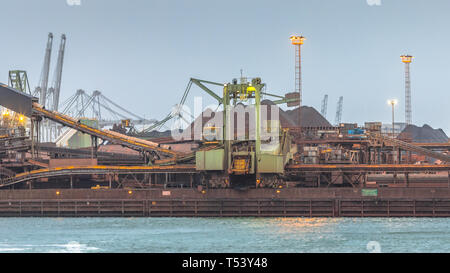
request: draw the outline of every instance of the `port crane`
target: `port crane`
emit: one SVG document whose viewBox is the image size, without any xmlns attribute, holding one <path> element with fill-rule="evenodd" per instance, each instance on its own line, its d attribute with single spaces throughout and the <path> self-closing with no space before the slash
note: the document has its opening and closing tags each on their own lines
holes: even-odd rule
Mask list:
<svg viewBox="0 0 450 273">
<path fill-rule="evenodd" d="M 326 118 L 328 105 L 328 95 L 325 95 L 322 101 L 321 108 L 321 115 L 325 118 Z"/>
<path fill-rule="evenodd" d="M 107 97 L 101 92 L 97 90 L 93 91 L 91 95 L 89 95 L 82 89 L 80 89 L 74 94 L 61 104 L 63 114 L 76 118 L 84 118 L 88 117 L 98 120 L 100 128 L 117 124 L 121 124 L 122 120 L 126 120 L 133 125 L 151 125 L 159 121 L 155 119 L 147 119 L 126 109 Z"/>
<path fill-rule="evenodd" d="M 46 106 L 48 86 L 49 76 L 51 57 L 52 48 L 53 40 L 53 34 L 49 32 L 45 51 L 44 62 L 38 87 L 36 87 L 33 95 L 36 97 L 39 97 L 39 103 L 44 106 Z"/>
</svg>

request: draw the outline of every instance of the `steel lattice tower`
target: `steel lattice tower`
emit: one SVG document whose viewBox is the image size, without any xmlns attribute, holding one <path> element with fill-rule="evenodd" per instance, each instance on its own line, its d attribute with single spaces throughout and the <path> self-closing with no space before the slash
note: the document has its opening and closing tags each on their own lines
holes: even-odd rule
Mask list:
<svg viewBox="0 0 450 273">
<path fill-rule="evenodd" d="M 412 62 L 413 56 L 407 55 L 402 55 L 401 58 L 402 62 L 405 63 L 405 121 L 407 125 L 413 124 L 412 123 L 412 115 L 411 96 L 411 90 L 410 69 L 410 63 Z"/>
<path fill-rule="evenodd" d="M 301 46 L 303 45 L 305 38 L 302 36 L 294 36 L 294 35 L 290 37 L 291 42 L 295 47 L 295 92 L 299 92 L 299 113 L 298 122 L 299 128 L 300 130 L 302 125 L 301 122 L 301 117 L 302 95 L 302 87 L 301 66 Z"/>
</svg>

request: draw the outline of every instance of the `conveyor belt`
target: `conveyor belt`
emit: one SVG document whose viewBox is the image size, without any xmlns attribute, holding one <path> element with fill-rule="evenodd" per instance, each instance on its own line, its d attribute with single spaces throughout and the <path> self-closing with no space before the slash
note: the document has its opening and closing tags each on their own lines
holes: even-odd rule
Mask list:
<svg viewBox="0 0 450 273">
<path fill-rule="evenodd" d="M 144 151 L 151 152 L 156 151 L 160 153 L 170 157 L 175 157 L 182 156 L 185 154 L 171 150 L 169 147 L 148 141 L 132 137 L 127 136 L 113 131 L 96 129 L 94 128 L 80 123 L 76 120 L 70 117 L 54 111 L 49 111 L 45 109 L 37 103 L 33 103 L 33 112 L 38 115 L 44 117 L 68 127 L 72 128 L 92 136 L 94 136 L 112 143 L 122 145 L 138 151 Z"/>
<path fill-rule="evenodd" d="M 370 134 L 369 136 L 372 138 L 391 145 L 395 145 L 395 146 L 407 151 L 415 152 L 415 153 L 426 156 L 446 162 L 450 163 L 450 156 L 442 153 L 437 152 L 421 147 L 396 139 L 391 138 L 380 135 Z"/>
<path fill-rule="evenodd" d="M 0 182 L 0 187 L 8 186 L 22 182 L 35 179 L 73 175 L 84 175 L 121 174 L 156 173 L 197 173 L 195 165 L 171 165 L 169 166 L 77 166 L 42 169 L 18 174 L 16 176 L 5 179 Z M 326 164 L 312 165 L 303 164 L 301 165 L 291 165 L 286 167 L 287 172 L 377 172 L 408 172 L 443 171 L 450 172 L 450 165 L 417 165 L 407 164 L 400 165 L 396 164 L 388 165 L 351 165 L 347 164 L 343 165 L 324 165 Z"/>
<path fill-rule="evenodd" d="M 326 164 L 302 164 L 300 165 L 288 165 L 286 168 L 287 171 L 302 172 L 300 171 L 317 172 L 332 172 L 336 171 L 351 172 L 377 172 L 381 171 L 392 172 L 413 172 L 436 171 L 450 171 L 450 164 L 444 165 L 426 165 L 404 164 L 377 164 L 373 165 L 363 164 L 354 165 L 350 164 L 330 165 Z"/>
<path fill-rule="evenodd" d="M 36 179 L 72 175 L 87 175 L 118 174 L 156 173 L 196 173 L 195 165 L 175 165 L 173 166 L 75 166 L 63 167 L 47 169 L 43 169 L 22 173 L 10 178 L 5 179 L 0 181 L 0 187 L 4 187 L 23 182 Z"/>
<path fill-rule="evenodd" d="M 72 156 L 80 156 L 82 157 L 91 156 L 92 152 L 91 149 L 79 149 L 60 147 L 51 146 L 43 145 L 39 145 L 38 148 L 40 152 L 45 152 L 49 154 L 60 154 Z M 96 152 L 97 158 L 112 158 L 120 160 L 121 159 L 127 159 L 140 160 L 142 163 L 142 157 L 139 155 L 108 152 Z"/>
</svg>

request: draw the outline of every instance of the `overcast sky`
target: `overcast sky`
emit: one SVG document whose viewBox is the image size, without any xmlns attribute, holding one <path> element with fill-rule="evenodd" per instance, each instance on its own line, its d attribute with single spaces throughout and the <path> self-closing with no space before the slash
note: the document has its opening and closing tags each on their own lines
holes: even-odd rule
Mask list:
<svg viewBox="0 0 450 273">
<path fill-rule="evenodd" d="M 303 34 L 307 39 L 302 49 L 304 104 L 319 109 L 324 94 L 329 94 L 328 120 L 334 123 L 336 107 L 339 96 L 344 96 L 343 122 L 391 121 L 391 112 L 387 100 L 394 97 L 399 100 L 396 115 L 399 121 L 404 121 L 404 68 L 399 56 L 406 53 L 416 56 L 411 66 L 413 122 L 420 126 L 425 123 L 450 133 L 450 114 L 448 85 L 450 56 L 447 52 L 450 41 L 450 1 L 400 0 L 353 0 L 233 1 L 196 0 L 184 1 L 160 0 L 17 0 L 11 1 L 1 0 L 0 26 L 3 39 L 0 48 L 0 81 L 7 82 L 8 71 L 14 69 L 27 70 L 33 90 L 39 81 L 48 31 L 55 34 L 52 75 L 61 33 L 68 35 L 62 86 L 62 102 L 80 88 L 88 91 L 99 90 L 108 97 L 139 115 L 159 119 L 167 115 L 173 105 L 179 102 L 190 77 L 227 83 L 240 75 L 241 68 L 246 76 L 260 76 L 267 85 L 269 92 L 281 95 L 294 90 L 294 50 L 289 40 L 290 34 Z M 196 87 L 187 103 L 193 107 L 193 96 L 203 94 Z M 68 5 L 78 1 L 80 5 Z M 207 103 L 214 101 L 205 97 Z"/>
</svg>

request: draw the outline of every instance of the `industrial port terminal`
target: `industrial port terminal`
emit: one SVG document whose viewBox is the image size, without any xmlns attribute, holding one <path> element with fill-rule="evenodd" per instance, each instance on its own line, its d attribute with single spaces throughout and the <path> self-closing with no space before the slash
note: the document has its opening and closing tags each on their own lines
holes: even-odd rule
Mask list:
<svg viewBox="0 0 450 273">
<path fill-rule="evenodd" d="M 306 37 L 291 35 L 290 40 L 295 50 L 295 90 L 285 95 L 267 88 L 266 82 L 271 79 L 242 77 L 223 82 L 191 78 L 177 106 L 162 120 L 143 118 L 96 90 L 90 95 L 81 89 L 64 102 L 60 102 L 66 35 L 61 36 L 54 81 L 48 86 L 53 37 L 51 32 L 47 41 L 41 78 L 38 87 L 32 90 L 25 70 L 9 70 L 8 84 L 0 84 L 0 103 L 2 110 L 0 129 L 0 216 L 45 217 L 109 217 L 113 216 L 160 217 L 208 217 L 265 216 L 300 217 L 450 217 L 450 141 L 442 130 L 435 130 L 428 126 L 418 127 L 413 124 L 412 113 L 410 67 L 414 56 L 404 55 L 399 59 L 405 66 L 405 117 L 400 129 L 394 119 L 396 100 L 389 100 L 393 115 L 392 126 L 384 126 L 380 121 L 370 121 L 360 124 L 342 122 L 343 96 L 339 100 L 334 125 L 326 119 L 328 95 L 323 98 L 321 112 L 302 104 L 301 50 Z M 210 109 L 186 122 L 185 100 L 194 86 L 216 101 L 219 107 L 214 111 Z M 188 125 L 171 131 L 161 131 L 165 124 L 176 119 Z M 102 117 L 106 111 L 116 119 Z"/>
</svg>

